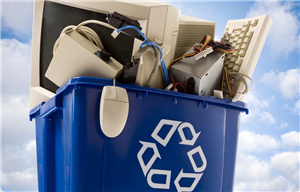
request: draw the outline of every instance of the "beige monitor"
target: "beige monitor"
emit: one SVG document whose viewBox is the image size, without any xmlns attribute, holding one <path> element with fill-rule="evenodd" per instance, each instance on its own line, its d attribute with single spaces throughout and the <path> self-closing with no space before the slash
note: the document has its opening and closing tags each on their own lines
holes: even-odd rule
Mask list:
<svg viewBox="0 0 300 192">
<path fill-rule="evenodd" d="M 45 74 L 52 58 L 52 48 L 62 29 L 68 25 L 76 25 L 83 21 L 93 19 L 106 22 L 106 14 L 114 11 L 118 12 L 128 17 L 139 21 L 143 32 L 149 40 L 153 41 L 155 39 L 168 43 L 171 47 L 170 51 L 164 58 L 166 66 L 173 60 L 175 52 L 179 54 L 186 52 L 195 42 L 200 42 L 202 38 L 197 37 L 204 35 L 200 34 L 193 36 L 187 35 L 191 28 L 198 30 L 204 27 L 212 25 L 210 22 L 180 15 L 180 11 L 168 4 L 160 2 L 150 1 L 129 2 L 123 1 L 79 1 L 63 0 L 59 1 L 55 0 L 45 1 L 37 0 L 34 4 L 34 16 L 32 42 L 32 56 L 31 75 L 30 98 L 30 107 L 32 108 L 43 102 L 47 101 L 54 96 L 58 86 L 45 77 Z M 131 61 L 132 56 L 140 46 L 141 41 L 124 34 L 120 34 L 115 40 L 111 41 L 106 37 L 110 36 L 112 29 L 91 26 L 98 34 L 103 42 L 105 48 L 107 48 L 115 59 L 123 65 Z M 212 28 L 210 28 L 210 35 L 214 36 L 214 23 Z M 159 75 L 157 81 L 164 81 Z"/>
</svg>

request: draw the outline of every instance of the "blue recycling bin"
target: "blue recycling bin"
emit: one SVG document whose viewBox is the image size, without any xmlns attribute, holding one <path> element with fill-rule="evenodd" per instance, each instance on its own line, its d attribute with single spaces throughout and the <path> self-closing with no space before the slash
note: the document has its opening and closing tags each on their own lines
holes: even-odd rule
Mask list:
<svg viewBox="0 0 300 192">
<path fill-rule="evenodd" d="M 129 99 L 129 113 L 126 125 L 122 133 L 114 138 L 108 138 L 101 131 L 99 119 L 99 108 L 102 90 L 104 86 L 113 84 L 112 80 L 84 77 L 79 77 L 71 79 L 57 91 L 55 96 L 46 103 L 42 103 L 30 111 L 30 120 L 35 119 L 36 127 L 36 136 L 38 179 L 39 191 L 144 191 L 232 191 L 233 183 L 240 113 L 248 111 L 246 104 L 242 102 L 232 102 L 228 99 L 219 100 L 212 97 L 205 97 L 143 87 L 135 85 L 115 84 L 127 90 Z"/>
</svg>

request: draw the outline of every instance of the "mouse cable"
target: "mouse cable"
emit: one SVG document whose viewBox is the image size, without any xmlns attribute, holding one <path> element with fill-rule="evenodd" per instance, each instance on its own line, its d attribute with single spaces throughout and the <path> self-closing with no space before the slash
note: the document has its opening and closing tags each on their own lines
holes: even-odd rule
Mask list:
<svg viewBox="0 0 300 192">
<path fill-rule="evenodd" d="M 162 58 L 163 54 L 161 49 L 157 44 L 153 42 L 148 40 L 146 37 L 137 27 L 128 25 L 129 26 L 125 26 L 115 30 L 114 30 L 112 34 L 111 34 L 115 39 L 121 31 L 125 29 L 131 28 L 134 29 L 139 32 L 142 37 L 144 38 L 145 42 L 143 42 L 140 46 L 140 48 L 146 45 L 150 46 L 154 46 L 157 47 L 160 53 L 160 61 L 163 68 L 164 75 L 165 77 L 166 85 L 170 84 L 169 83 L 169 78 L 167 69 L 164 62 Z"/>
<path fill-rule="evenodd" d="M 72 25 L 68 26 L 64 28 L 61 32 L 59 37 L 56 41 L 53 48 L 53 55 L 54 55 L 64 34 L 66 34 L 73 31 L 76 31 L 87 38 L 90 42 L 94 43 L 95 45 L 101 49 L 103 49 L 104 48 L 101 40 L 97 34 L 94 30 L 88 27 L 82 25 L 90 24 L 90 23 L 102 25 L 109 28 L 113 29 L 117 29 L 107 23 L 95 20 L 88 20 L 76 25 L 78 26 Z"/>
</svg>

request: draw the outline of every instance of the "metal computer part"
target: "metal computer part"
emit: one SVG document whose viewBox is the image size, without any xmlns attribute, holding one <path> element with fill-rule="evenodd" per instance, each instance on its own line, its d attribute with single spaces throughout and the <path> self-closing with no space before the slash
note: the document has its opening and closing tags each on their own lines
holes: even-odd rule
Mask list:
<svg viewBox="0 0 300 192">
<path fill-rule="evenodd" d="M 222 72 L 223 65 L 225 53 L 218 51 L 214 51 L 214 52 L 198 60 L 193 57 L 185 58 L 173 64 L 171 68 L 171 72 L 175 82 L 178 82 L 185 86 L 187 91 L 190 90 L 194 90 L 193 93 L 201 96 L 207 96 L 211 95 L 213 91 L 219 84 Z M 187 53 L 193 52 L 193 48 L 191 48 Z M 190 79 L 195 79 L 193 80 Z"/>
</svg>

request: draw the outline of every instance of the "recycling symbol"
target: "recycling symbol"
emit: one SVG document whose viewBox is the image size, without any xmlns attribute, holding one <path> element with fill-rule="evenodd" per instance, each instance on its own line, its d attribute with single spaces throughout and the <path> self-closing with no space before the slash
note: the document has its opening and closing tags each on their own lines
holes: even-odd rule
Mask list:
<svg viewBox="0 0 300 192">
<path fill-rule="evenodd" d="M 140 141 L 142 146 L 137 155 L 137 158 L 141 167 L 143 173 L 146 178 L 147 176 L 147 182 L 149 186 L 155 189 L 170 189 L 171 177 L 172 171 L 168 170 L 152 169 L 152 166 L 157 159 L 157 158 L 162 159 L 155 143 L 148 142 L 144 141 Z M 158 124 L 151 135 L 156 141 L 164 147 L 166 147 L 171 138 L 177 129 L 181 139 L 180 145 L 186 145 L 193 146 L 198 138 L 201 132 L 196 133 L 196 132 L 192 124 L 185 122 L 163 119 L 158 123 Z M 174 184 L 178 192 L 187 191 L 193 191 L 197 185 L 200 180 L 207 165 L 207 161 L 202 149 L 201 146 L 198 146 L 186 153 L 193 168 L 194 173 L 186 173 L 182 168 L 174 182 Z M 161 138 L 158 134 L 164 125 L 170 125 L 172 126 L 165 138 Z M 146 165 L 142 157 L 143 155 L 148 149 L 153 149 L 154 153 Z M 188 187 L 184 187 L 180 186 L 180 180 L 183 178 L 190 178 L 194 179 L 193 183 Z M 153 175 L 164 175 L 166 179 L 164 183 L 156 183 L 152 181 Z M 193 155 L 198 153 L 202 160 L 202 166 L 198 167 L 193 157 Z M 187 139 L 185 135 L 183 129 L 188 128 L 192 135 L 192 139 Z"/>
</svg>

